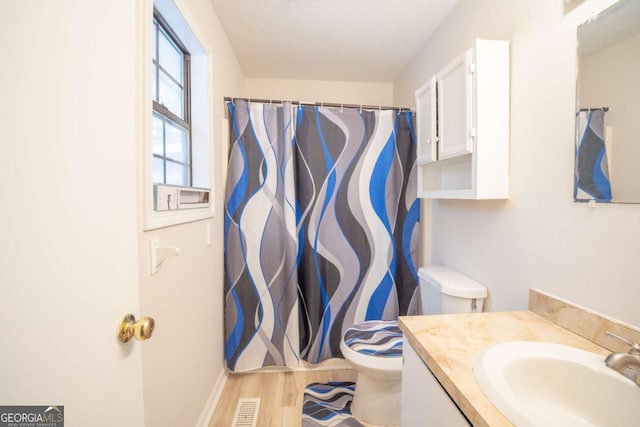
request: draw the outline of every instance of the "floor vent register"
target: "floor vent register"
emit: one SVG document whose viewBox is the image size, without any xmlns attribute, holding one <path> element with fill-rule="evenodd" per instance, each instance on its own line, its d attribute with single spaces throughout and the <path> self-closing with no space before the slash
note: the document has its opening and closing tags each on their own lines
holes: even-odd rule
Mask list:
<svg viewBox="0 0 640 427">
<path fill-rule="evenodd" d="M 261 398 L 243 398 L 238 400 L 238 402 L 233 420 L 232 427 L 257 427 L 257 420 L 260 403 Z"/>
</svg>

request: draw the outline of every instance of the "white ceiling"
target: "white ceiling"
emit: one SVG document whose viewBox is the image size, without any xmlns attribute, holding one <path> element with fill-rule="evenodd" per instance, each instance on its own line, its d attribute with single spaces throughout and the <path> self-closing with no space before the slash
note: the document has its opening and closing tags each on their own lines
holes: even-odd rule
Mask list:
<svg viewBox="0 0 640 427">
<path fill-rule="evenodd" d="M 630 0 L 617 3 L 578 27 L 578 54 L 579 58 L 585 58 L 601 51 L 633 35 L 640 33 L 640 0 Z"/>
<path fill-rule="evenodd" d="M 416 54 L 420 48 L 459 0 L 211 0 L 217 12 L 246 77 L 373 82 L 392 82 Z"/>
</svg>

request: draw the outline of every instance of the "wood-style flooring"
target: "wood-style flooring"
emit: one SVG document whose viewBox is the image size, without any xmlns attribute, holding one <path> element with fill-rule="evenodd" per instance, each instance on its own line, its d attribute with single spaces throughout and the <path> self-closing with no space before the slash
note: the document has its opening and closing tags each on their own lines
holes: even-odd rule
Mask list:
<svg viewBox="0 0 640 427">
<path fill-rule="evenodd" d="M 314 382 L 345 381 L 356 381 L 356 371 L 349 369 L 342 369 L 338 370 L 316 370 L 289 372 L 274 372 L 235 374 L 230 374 L 224 388 L 213 416 L 208 427 L 228 427 L 232 426 L 238 398 L 261 398 L 257 422 L 257 427 L 297 427 L 301 426 L 302 403 L 304 390 L 307 385 Z"/>
</svg>

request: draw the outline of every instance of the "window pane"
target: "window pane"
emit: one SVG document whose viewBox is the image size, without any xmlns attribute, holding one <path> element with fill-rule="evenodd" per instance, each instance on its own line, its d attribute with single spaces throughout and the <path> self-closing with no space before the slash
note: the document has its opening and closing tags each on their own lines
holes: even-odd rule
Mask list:
<svg viewBox="0 0 640 427">
<path fill-rule="evenodd" d="M 158 26 L 157 24 L 154 20 L 153 25 L 153 31 L 152 35 L 153 51 L 152 56 L 154 60 L 157 59 L 157 44 Z"/>
<path fill-rule="evenodd" d="M 159 87 L 159 103 L 162 104 L 173 113 L 182 118 L 184 118 L 183 111 L 183 90 L 174 82 L 161 70 L 160 72 Z"/>
<path fill-rule="evenodd" d="M 175 116 L 185 120 L 188 107 L 186 100 L 187 92 L 185 86 L 188 81 L 187 70 L 185 59 L 188 54 L 183 52 L 178 46 L 179 41 L 174 39 L 163 27 L 163 22 L 153 19 L 152 55 L 152 96 L 155 104 L 152 119 L 152 146 L 153 178 L 154 183 L 187 186 L 191 186 L 191 169 L 190 132 L 177 123 L 180 122 Z M 161 105 L 165 108 L 158 108 L 157 104 Z"/>
<path fill-rule="evenodd" d="M 160 158 L 153 157 L 153 182 L 156 183 L 164 183 L 164 163 L 163 159 L 158 159 Z"/>
<path fill-rule="evenodd" d="M 164 143 L 163 139 L 164 135 L 163 128 L 163 118 L 157 114 L 153 114 L 153 153 L 161 156 L 165 156 L 164 149 Z"/>
<path fill-rule="evenodd" d="M 157 84 L 157 68 L 155 64 L 152 64 L 152 99 L 157 102 L 158 101 Z"/>
<path fill-rule="evenodd" d="M 165 156 L 183 163 L 189 163 L 188 135 L 186 131 L 169 121 L 167 120 L 165 130 L 165 147 L 166 151 Z"/>
<path fill-rule="evenodd" d="M 159 33 L 159 62 L 162 68 L 163 68 L 176 80 L 181 83 L 183 82 L 182 74 L 183 60 L 182 52 L 181 52 L 171 43 L 166 34 L 161 31 Z"/>
<path fill-rule="evenodd" d="M 188 168 L 185 166 L 168 161 L 167 160 L 166 165 L 167 184 L 189 186 L 189 179 Z"/>
</svg>

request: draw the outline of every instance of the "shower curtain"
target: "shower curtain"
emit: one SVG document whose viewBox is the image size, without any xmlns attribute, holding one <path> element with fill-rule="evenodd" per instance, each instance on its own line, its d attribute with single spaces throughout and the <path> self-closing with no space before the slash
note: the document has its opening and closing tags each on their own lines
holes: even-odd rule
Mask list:
<svg viewBox="0 0 640 427">
<path fill-rule="evenodd" d="M 612 198 L 612 191 L 609 176 L 608 163 L 604 135 L 604 127 L 605 109 L 592 109 L 587 111 L 579 111 L 577 115 L 576 126 L 577 124 L 576 141 L 574 189 L 574 199 L 578 201 L 595 200 L 599 202 L 610 202 Z"/>
<path fill-rule="evenodd" d="M 267 366 L 298 366 L 304 361 L 314 364 L 341 355 L 339 344 L 344 330 L 357 322 L 376 319 L 389 320 L 401 315 L 417 313 L 417 254 L 419 203 L 416 197 L 415 137 L 410 112 L 382 111 L 362 111 L 358 109 L 262 104 L 237 100 L 228 104 L 231 141 L 226 189 L 225 220 L 225 356 L 229 370 L 241 372 Z"/>
</svg>

